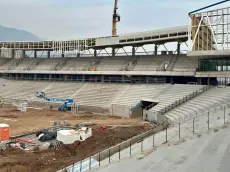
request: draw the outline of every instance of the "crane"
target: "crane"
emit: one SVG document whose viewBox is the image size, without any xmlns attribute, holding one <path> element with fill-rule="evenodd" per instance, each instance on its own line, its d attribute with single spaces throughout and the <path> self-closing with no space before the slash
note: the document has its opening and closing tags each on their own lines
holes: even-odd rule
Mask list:
<svg viewBox="0 0 230 172">
<path fill-rule="evenodd" d="M 117 22 L 120 22 L 120 16 L 117 12 L 118 8 L 118 0 L 115 0 L 114 9 L 113 15 L 112 26 L 112 36 L 116 36 L 117 34 Z"/>
</svg>

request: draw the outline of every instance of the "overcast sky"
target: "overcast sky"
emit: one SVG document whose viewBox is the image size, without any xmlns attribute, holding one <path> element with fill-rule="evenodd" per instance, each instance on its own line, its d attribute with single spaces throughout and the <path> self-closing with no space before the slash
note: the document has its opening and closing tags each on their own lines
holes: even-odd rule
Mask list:
<svg viewBox="0 0 230 172">
<path fill-rule="evenodd" d="M 41 38 L 53 40 L 82 38 L 100 36 L 107 36 L 111 35 L 112 16 L 114 0 L 0 0 L 0 25 L 26 30 L 33 33 Z M 209 4 L 214 3 L 221 0 L 119 0 L 119 12 L 121 16 L 121 22 L 118 27 L 118 33 L 129 33 L 133 32 L 151 30 L 188 24 L 188 19 L 187 14 L 191 11 Z M 230 6 L 229 2 L 217 7 Z"/>
</svg>

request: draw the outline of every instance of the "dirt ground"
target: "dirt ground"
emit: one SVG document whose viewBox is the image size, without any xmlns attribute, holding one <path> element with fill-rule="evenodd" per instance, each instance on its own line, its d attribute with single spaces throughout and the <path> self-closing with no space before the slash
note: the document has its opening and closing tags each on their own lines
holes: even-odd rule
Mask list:
<svg viewBox="0 0 230 172">
<path fill-rule="evenodd" d="M 72 113 L 68 112 L 59 112 L 56 110 L 51 111 L 48 109 L 40 110 L 34 109 L 30 109 L 25 113 L 18 111 L 16 111 L 16 107 L 13 107 L 9 105 L 2 105 L 4 106 L 0 108 L 0 123 L 5 123 L 9 125 L 10 125 L 11 132 L 11 136 L 15 136 L 16 135 L 30 132 L 40 130 L 38 129 L 46 128 L 50 127 L 53 123 L 54 122 L 68 121 L 71 125 L 76 125 L 77 123 L 88 122 L 93 122 L 97 124 L 104 125 L 133 125 L 138 124 L 141 120 L 140 118 L 128 119 L 124 119 L 116 117 L 110 117 L 103 115 L 96 115 L 88 113 L 82 113 L 79 115 L 73 115 Z"/>
<path fill-rule="evenodd" d="M 66 120 L 73 125 L 83 122 L 95 122 L 97 125 L 93 129 L 93 136 L 83 142 L 77 142 L 71 145 L 64 145 L 58 148 L 29 153 L 19 149 L 11 148 L 6 154 L 0 155 L 0 172 L 32 172 L 30 171 L 39 172 L 51 172 L 59 170 L 80 160 L 84 159 L 112 146 L 117 144 L 134 136 L 154 128 L 149 126 L 140 126 L 136 125 L 142 120 L 138 118 L 134 119 L 123 119 L 115 117 L 101 116 L 96 116 L 88 113 L 74 116 L 70 113 L 61 112 L 46 110 L 40 110 L 30 109 L 25 113 L 18 112 L 15 107 L 4 105 L 0 110 L 0 123 L 6 123 L 10 125 L 11 129 L 11 135 L 26 133 L 40 129 L 50 127 L 54 121 L 61 121 Z M 133 125 L 130 127 L 112 127 L 111 129 L 107 128 L 105 131 L 101 131 L 98 126 L 102 124 L 105 125 Z"/>
</svg>

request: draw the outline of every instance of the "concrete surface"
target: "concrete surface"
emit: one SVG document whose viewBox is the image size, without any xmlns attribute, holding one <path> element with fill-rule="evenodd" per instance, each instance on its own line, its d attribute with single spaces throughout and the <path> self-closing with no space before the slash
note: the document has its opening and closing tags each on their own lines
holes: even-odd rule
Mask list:
<svg viewBox="0 0 230 172">
<path fill-rule="evenodd" d="M 210 113 L 209 118 L 209 131 L 208 128 L 208 115 L 205 115 L 195 120 L 194 124 L 195 134 L 193 134 L 193 120 L 180 125 L 181 134 L 179 140 L 179 125 L 172 127 L 168 129 L 168 142 L 165 144 L 166 136 L 166 132 L 163 131 L 155 135 L 155 148 L 153 148 L 153 137 L 151 136 L 143 141 L 143 153 L 141 150 L 141 143 L 137 143 L 131 147 L 132 155 L 131 157 L 129 148 L 121 152 L 121 159 L 119 162 L 119 153 L 116 154 L 111 157 L 111 165 L 108 159 L 103 160 L 99 168 L 92 170 L 93 171 L 107 172 L 108 171 L 112 172 L 123 171 L 130 172 L 149 171 L 165 172 L 163 171 L 178 172 L 205 172 L 203 171 L 212 172 L 228 172 L 230 168 L 230 164 L 228 164 L 230 157 L 230 119 L 229 112 L 230 114 L 230 109 L 227 107 L 225 119 L 226 123 L 224 126 L 224 116 L 223 110 Z"/>
</svg>

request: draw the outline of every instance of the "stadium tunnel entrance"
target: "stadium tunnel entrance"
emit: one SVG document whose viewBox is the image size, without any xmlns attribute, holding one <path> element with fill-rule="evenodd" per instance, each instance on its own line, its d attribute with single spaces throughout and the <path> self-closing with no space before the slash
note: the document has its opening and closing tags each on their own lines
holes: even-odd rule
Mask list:
<svg viewBox="0 0 230 172">
<path fill-rule="evenodd" d="M 145 110 L 149 110 L 158 104 L 159 103 L 153 100 L 144 98 L 145 99 L 143 99 L 131 109 L 132 115 L 132 117 L 143 117 L 143 114 Z"/>
</svg>

